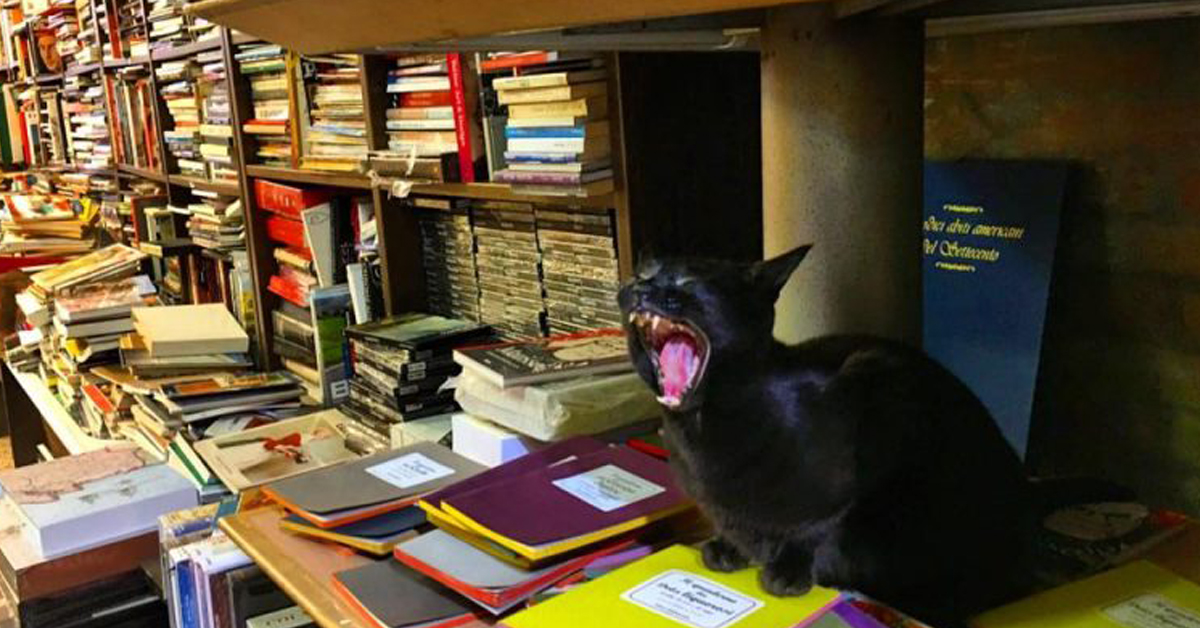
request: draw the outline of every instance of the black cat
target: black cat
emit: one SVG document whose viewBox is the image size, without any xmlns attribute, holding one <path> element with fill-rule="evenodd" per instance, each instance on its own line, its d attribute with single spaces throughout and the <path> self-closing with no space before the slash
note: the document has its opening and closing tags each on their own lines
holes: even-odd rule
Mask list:
<svg viewBox="0 0 1200 628">
<path fill-rule="evenodd" d="M 664 430 L 676 475 L 715 525 L 717 536 L 702 549 L 706 566 L 719 571 L 739 570 L 753 563 L 764 565 L 759 582 L 772 595 L 799 595 L 815 584 L 866 593 L 937 626 L 956 625 L 968 616 L 1018 596 L 1027 584 L 1034 517 L 1030 490 L 1019 461 L 981 402 L 953 375 L 918 350 L 896 342 L 866 336 L 828 336 L 789 347 L 773 339 L 774 305 L 780 290 L 809 250 L 805 247 L 756 265 L 706 260 L 649 262 L 618 296 L 626 318 L 630 352 L 639 373 L 656 392 L 667 414 Z"/>
</svg>

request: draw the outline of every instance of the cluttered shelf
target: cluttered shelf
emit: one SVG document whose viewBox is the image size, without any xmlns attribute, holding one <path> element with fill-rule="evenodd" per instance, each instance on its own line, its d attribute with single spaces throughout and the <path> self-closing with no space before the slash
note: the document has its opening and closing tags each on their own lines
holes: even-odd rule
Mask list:
<svg viewBox="0 0 1200 628">
<path fill-rule="evenodd" d="M 245 165 L 246 173 L 251 177 L 283 181 L 357 189 L 371 189 L 371 180 L 364 175 L 356 173 L 335 173 L 331 172 L 257 165 Z"/>
<path fill-rule="evenodd" d="M 163 173 L 156 170 L 152 170 L 124 164 L 119 164 L 118 171 L 146 179 L 163 183 L 167 182 L 167 176 Z"/>
<path fill-rule="evenodd" d="M 19 385 L 26 396 L 40 414 L 41 418 L 68 452 L 73 455 L 100 449 L 116 442 L 114 441 L 96 438 L 86 433 L 78 424 L 38 374 L 19 371 L 6 361 L 4 367 Z M 6 394 L 13 394 L 17 391 L 6 391 Z"/>
<path fill-rule="evenodd" d="M 226 183 L 202 178 L 198 177 L 175 174 L 169 174 L 167 177 L 168 182 L 173 185 L 178 185 L 194 189 L 208 191 L 226 195 L 235 196 L 240 195 L 240 187 L 234 183 Z"/>
</svg>

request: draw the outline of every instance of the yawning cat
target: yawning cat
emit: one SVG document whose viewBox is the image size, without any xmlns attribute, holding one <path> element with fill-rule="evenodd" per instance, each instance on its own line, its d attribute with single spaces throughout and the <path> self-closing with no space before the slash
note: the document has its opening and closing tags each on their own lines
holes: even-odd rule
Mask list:
<svg viewBox="0 0 1200 628">
<path fill-rule="evenodd" d="M 1033 527 L 1028 486 L 1019 461 L 980 401 L 953 375 L 918 350 L 896 342 L 866 336 L 828 336 L 787 347 L 773 338 L 774 306 L 780 290 L 809 250 L 803 247 L 771 260 L 754 264 L 706 260 L 648 262 L 620 294 L 631 356 L 641 377 L 653 388 L 666 412 L 665 433 L 676 475 L 715 525 L 718 535 L 703 548 L 704 562 L 713 570 L 730 571 L 761 563 L 763 589 L 777 595 L 799 595 L 815 584 L 864 592 L 938 626 L 956 624 L 969 615 L 1019 595 L 1029 569 L 1029 540 Z"/>
</svg>

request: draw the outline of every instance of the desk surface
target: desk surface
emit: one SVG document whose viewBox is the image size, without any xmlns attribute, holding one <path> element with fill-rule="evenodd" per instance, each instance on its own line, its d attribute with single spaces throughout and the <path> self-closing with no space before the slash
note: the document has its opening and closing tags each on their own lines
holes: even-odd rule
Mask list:
<svg viewBox="0 0 1200 628">
<path fill-rule="evenodd" d="M 222 520 L 221 527 L 267 574 L 323 628 L 371 628 L 349 605 L 341 600 L 330 585 L 333 573 L 367 564 L 371 559 L 332 544 L 308 540 L 289 533 L 278 527 L 284 511 L 273 506 L 240 513 Z M 1200 522 L 1191 522 L 1183 533 L 1165 542 L 1150 552 L 1146 558 L 1195 582 L 1200 582 Z M 481 628 L 490 624 L 475 622 L 463 628 Z"/>
</svg>

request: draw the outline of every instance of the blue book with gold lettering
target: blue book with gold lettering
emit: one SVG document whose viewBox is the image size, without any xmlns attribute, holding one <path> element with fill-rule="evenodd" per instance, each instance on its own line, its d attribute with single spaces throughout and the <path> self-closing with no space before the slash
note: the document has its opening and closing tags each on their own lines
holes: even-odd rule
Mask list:
<svg viewBox="0 0 1200 628">
<path fill-rule="evenodd" d="M 1007 439 L 1023 458 L 1027 449 L 1035 389 L 1067 171 L 1065 162 L 973 160 L 956 162 L 926 162 L 924 179 L 923 246 L 924 313 L 923 332 L 925 350 L 961 379 L 974 391 L 993 415 Z"/>
</svg>

